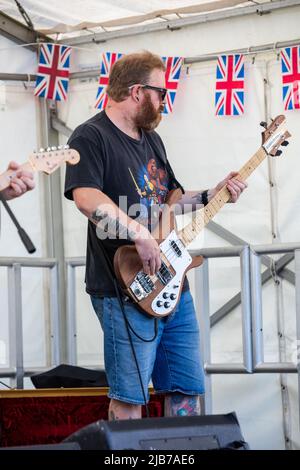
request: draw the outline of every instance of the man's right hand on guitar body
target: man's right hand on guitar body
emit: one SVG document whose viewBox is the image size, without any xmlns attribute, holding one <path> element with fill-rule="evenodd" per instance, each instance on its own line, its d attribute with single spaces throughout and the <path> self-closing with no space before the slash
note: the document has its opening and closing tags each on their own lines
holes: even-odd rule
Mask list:
<svg viewBox="0 0 300 470">
<path fill-rule="evenodd" d="M 158 244 L 151 234 L 145 227 L 141 226 L 141 231 L 136 235 L 135 240 L 135 246 L 141 260 L 143 264 L 143 271 L 147 274 L 153 275 L 160 269 L 161 265 L 160 253 L 160 249 Z"/>
</svg>

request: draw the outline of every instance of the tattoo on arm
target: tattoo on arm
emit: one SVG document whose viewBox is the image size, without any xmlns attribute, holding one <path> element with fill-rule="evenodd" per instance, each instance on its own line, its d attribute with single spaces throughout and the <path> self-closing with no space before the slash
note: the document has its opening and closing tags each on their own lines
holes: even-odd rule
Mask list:
<svg viewBox="0 0 300 470">
<path fill-rule="evenodd" d="M 102 211 L 98 208 L 93 212 L 91 216 L 91 220 L 97 225 L 97 237 L 103 239 L 107 238 L 114 239 L 124 239 L 129 240 L 134 242 L 136 233 L 120 222 L 119 217 L 114 218 L 104 211 Z"/>
</svg>

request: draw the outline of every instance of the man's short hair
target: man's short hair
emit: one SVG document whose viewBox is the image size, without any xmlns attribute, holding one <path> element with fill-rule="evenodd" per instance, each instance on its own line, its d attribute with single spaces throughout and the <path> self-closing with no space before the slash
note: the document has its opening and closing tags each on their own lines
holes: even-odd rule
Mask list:
<svg viewBox="0 0 300 470">
<path fill-rule="evenodd" d="M 165 65 L 160 57 L 147 51 L 145 51 L 138 53 L 134 53 L 122 56 L 118 61 L 116 61 L 111 70 L 109 78 L 109 83 L 106 91 L 109 97 L 113 99 L 114 101 L 119 102 L 123 101 L 129 94 L 129 86 L 136 84 L 147 84 L 151 73 L 155 69 L 165 71 Z"/>
</svg>

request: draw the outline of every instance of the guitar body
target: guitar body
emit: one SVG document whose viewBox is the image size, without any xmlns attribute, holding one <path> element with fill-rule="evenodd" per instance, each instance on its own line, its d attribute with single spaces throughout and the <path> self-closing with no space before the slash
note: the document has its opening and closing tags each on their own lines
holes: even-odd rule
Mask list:
<svg viewBox="0 0 300 470">
<path fill-rule="evenodd" d="M 159 222 L 151 234 L 157 241 L 160 247 L 162 265 L 159 272 L 152 276 L 145 274 L 142 269 L 142 263 L 134 246 L 123 246 L 118 249 L 114 258 L 114 267 L 116 275 L 125 294 L 132 298 L 140 309 L 144 312 L 157 317 L 162 317 L 170 314 L 175 308 L 179 300 L 183 285 L 185 275 L 188 270 L 200 265 L 204 259 L 200 256 L 193 258 L 190 256 L 185 246 L 177 234 L 174 210 L 174 206 L 181 197 L 182 194 L 180 189 L 170 191 L 168 195 Z"/>
</svg>

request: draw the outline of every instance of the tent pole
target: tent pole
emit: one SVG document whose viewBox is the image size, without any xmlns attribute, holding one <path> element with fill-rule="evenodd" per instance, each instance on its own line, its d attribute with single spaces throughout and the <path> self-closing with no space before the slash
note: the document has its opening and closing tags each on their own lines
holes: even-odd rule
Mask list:
<svg viewBox="0 0 300 470">
<path fill-rule="evenodd" d="M 60 361 L 66 362 L 67 352 L 67 344 L 66 333 L 67 329 L 66 320 L 66 296 L 64 287 L 66 278 L 64 242 L 64 235 L 62 201 L 63 188 L 60 171 L 57 171 L 48 176 L 41 175 L 43 191 L 43 206 L 44 212 L 47 216 L 44 221 L 44 227 L 46 242 L 45 250 L 47 257 L 56 259 L 58 263 L 58 286 L 59 312 L 60 322 L 59 326 L 60 334 Z M 39 118 L 38 121 L 40 124 L 40 142 L 42 147 L 50 147 L 59 145 L 59 137 L 58 133 L 51 125 L 51 116 L 56 114 L 56 104 L 52 102 L 50 107 L 48 100 L 38 99 Z"/>
</svg>

